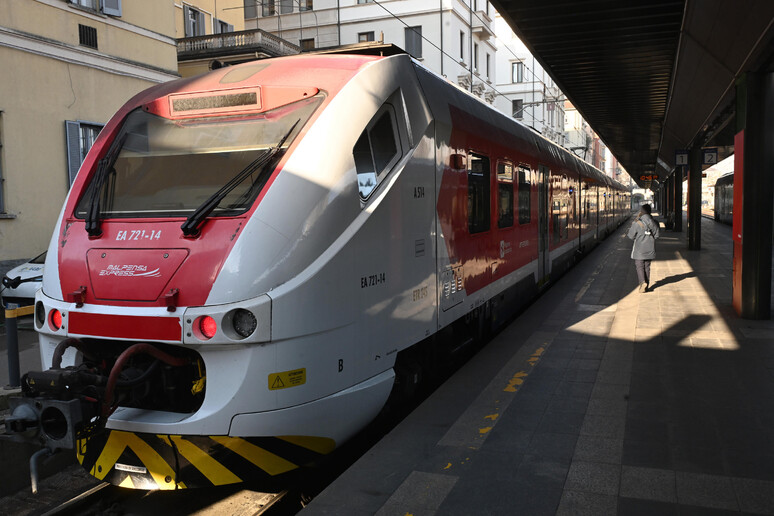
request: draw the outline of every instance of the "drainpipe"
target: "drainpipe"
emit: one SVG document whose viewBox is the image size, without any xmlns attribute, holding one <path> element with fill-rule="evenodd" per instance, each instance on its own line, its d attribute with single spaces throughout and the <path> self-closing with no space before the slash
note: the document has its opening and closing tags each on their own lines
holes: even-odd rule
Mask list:
<svg viewBox="0 0 774 516">
<path fill-rule="evenodd" d="M 440 31 L 440 53 L 441 65 L 440 70 L 441 76 L 444 76 L 443 66 L 444 66 L 443 40 L 443 0 L 439 0 L 439 9 Z"/>
<path fill-rule="evenodd" d="M 470 75 L 470 84 L 469 88 L 472 93 L 473 91 L 473 84 L 474 80 L 473 67 L 474 63 L 473 48 L 473 33 L 472 29 L 473 7 L 473 0 L 469 0 L 469 35 L 470 39 L 469 50 L 469 57 L 470 61 L 469 65 Z"/>
</svg>

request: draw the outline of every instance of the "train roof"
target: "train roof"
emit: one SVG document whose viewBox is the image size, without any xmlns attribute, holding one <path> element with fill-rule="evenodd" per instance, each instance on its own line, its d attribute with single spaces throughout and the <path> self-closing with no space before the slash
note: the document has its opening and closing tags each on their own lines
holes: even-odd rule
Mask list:
<svg viewBox="0 0 774 516">
<path fill-rule="evenodd" d="M 733 184 L 734 178 L 734 172 L 732 171 L 721 176 L 716 180 L 715 185 L 716 186 L 720 185 L 721 186 L 732 184 Z"/>
<path fill-rule="evenodd" d="M 469 91 L 463 89 L 454 83 L 423 66 L 420 62 L 412 59 L 417 70 L 424 76 L 451 87 L 449 105 L 459 109 L 483 120 L 490 125 L 495 127 L 503 133 L 498 137 L 515 137 L 537 148 L 540 153 L 551 157 L 554 163 L 559 166 L 573 171 L 581 175 L 589 181 L 610 187 L 622 191 L 632 190 L 606 175 L 565 148 L 558 145 L 522 122 L 507 116 Z M 428 99 L 432 103 L 434 99 Z"/>
</svg>

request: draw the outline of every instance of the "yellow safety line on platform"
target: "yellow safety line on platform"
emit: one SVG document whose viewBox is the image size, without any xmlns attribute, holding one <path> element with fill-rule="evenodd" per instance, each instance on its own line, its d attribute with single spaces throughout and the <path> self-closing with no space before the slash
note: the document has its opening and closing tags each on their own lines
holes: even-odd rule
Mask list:
<svg viewBox="0 0 774 516">
<path fill-rule="evenodd" d="M 28 306 L 22 307 L 14 309 L 5 309 L 5 318 L 16 318 L 21 316 L 30 315 L 34 313 L 34 305 L 30 305 Z"/>
</svg>

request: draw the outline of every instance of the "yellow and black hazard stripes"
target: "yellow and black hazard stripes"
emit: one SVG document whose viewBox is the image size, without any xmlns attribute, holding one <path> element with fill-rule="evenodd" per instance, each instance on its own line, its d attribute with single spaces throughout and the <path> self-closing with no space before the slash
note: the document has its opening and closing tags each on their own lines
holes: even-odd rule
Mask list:
<svg viewBox="0 0 774 516">
<path fill-rule="evenodd" d="M 310 436 L 292 436 L 245 438 L 222 436 L 190 436 L 143 434 L 112 430 L 106 430 L 79 443 L 78 460 L 95 478 L 125 487 L 144 489 L 178 489 L 229 484 L 282 474 L 314 461 L 336 448 L 332 439 Z"/>
<path fill-rule="evenodd" d="M 175 470 L 170 464 L 169 457 L 158 453 L 156 447 L 135 433 L 116 431 L 107 431 L 90 438 L 85 444 L 84 454 L 79 453 L 79 460 L 93 477 L 118 485 L 129 486 L 144 489 L 175 489 Z"/>
<path fill-rule="evenodd" d="M 253 464 L 270 475 L 277 475 L 295 469 L 297 465 L 243 439 L 237 439 L 230 437 L 220 437 L 214 436 L 211 438 L 239 456 L 246 459 Z"/>
<path fill-rule="evenodd" d="M 181 456 L 205 477 L 213 485 L 222 485 L 241 482 L 240 478 L 216 460 L 213 457 L 190 441 L 179 436 L 157 436 L 163 441 L 166 439 L 169 444 L 176 449 L 178 456 Z"/>
</svg>

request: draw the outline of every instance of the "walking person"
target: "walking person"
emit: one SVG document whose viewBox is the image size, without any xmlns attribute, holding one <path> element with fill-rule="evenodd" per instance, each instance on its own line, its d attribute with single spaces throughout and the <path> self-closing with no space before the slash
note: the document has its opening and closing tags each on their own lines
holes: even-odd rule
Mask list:
<svg viewBox="0 0 774 516">
<path fill-rule="evenodd" d="M 650 282 L 650 268 L 651 262 L 655 257 L 655 241 L 659 236 L 659 224 L 651 217 L 651 208 L 649 204 L 644 204 L 641 207 L 636 219 L 630 228 L 627 235 L 630 239 L 634 241 L 631 256 L 634 261 L 637 272 L 639 284 L 639 292 L 642 293 L 646 292 Z"/>
</svg>

